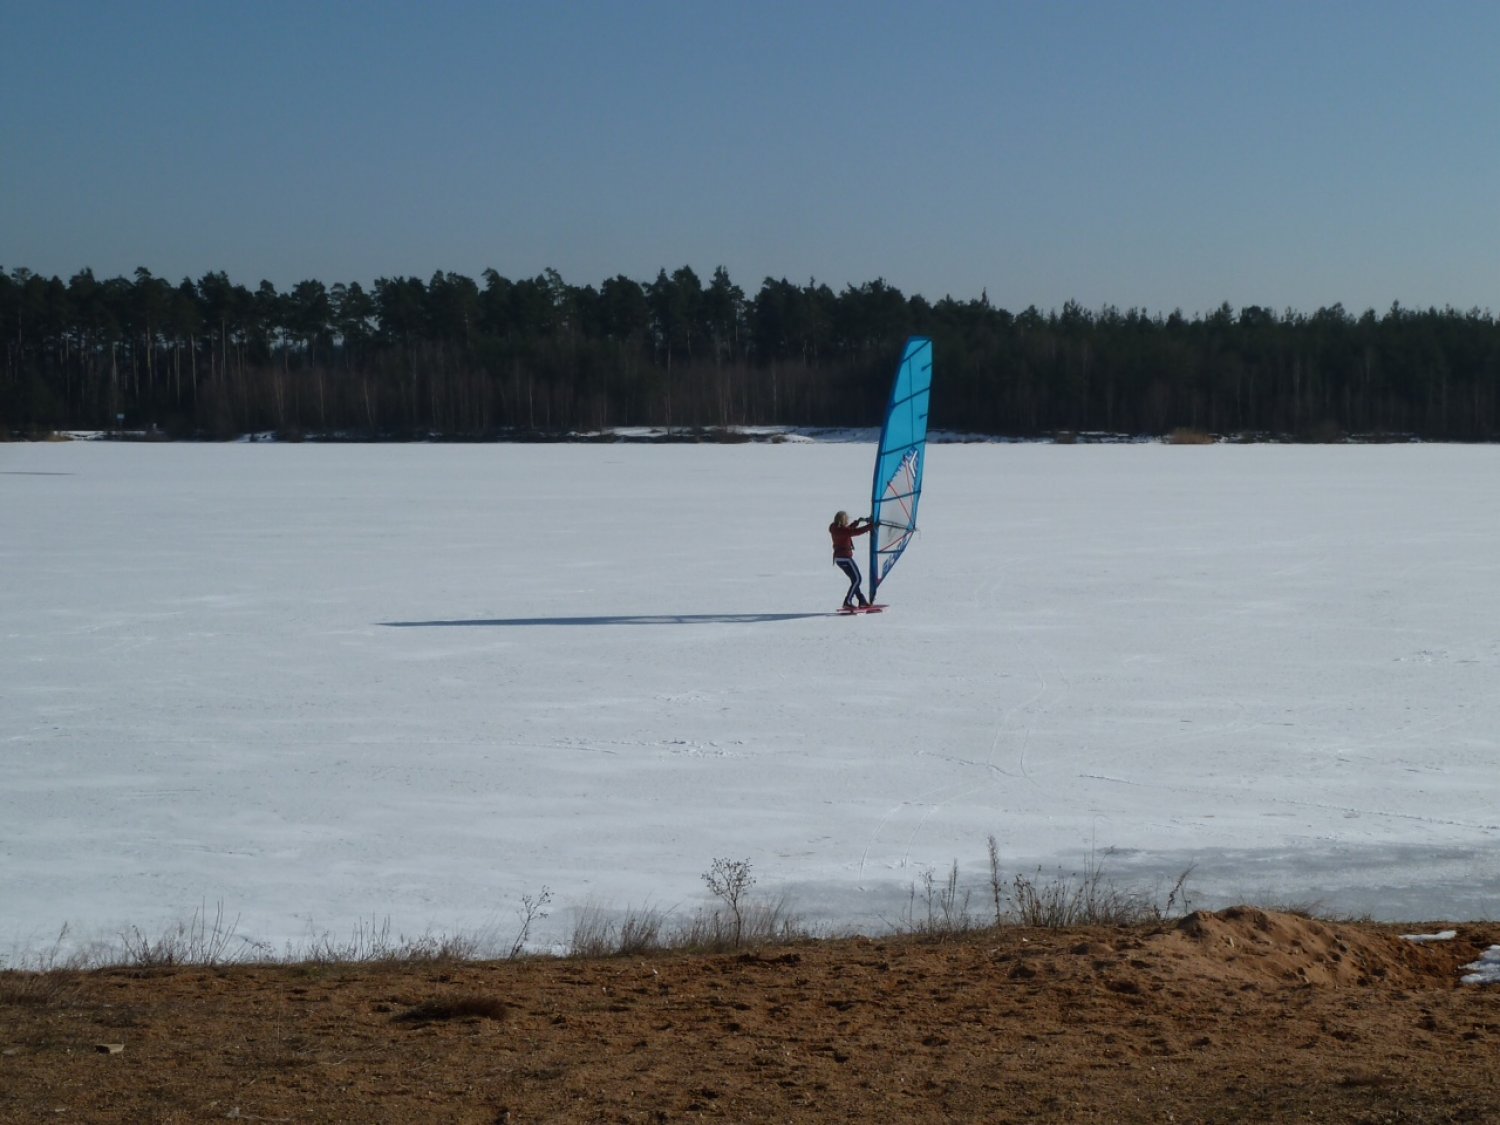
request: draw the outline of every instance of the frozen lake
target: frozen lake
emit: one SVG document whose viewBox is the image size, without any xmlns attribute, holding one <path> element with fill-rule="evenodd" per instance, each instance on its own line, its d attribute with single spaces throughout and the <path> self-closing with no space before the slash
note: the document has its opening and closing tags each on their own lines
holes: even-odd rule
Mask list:
<svg viewBox="0 0 1500 1125">
<path fill-rule="evenodd" d="M 856 442 L 731 445 L 136 445 L 0 444 L 0 951 L 49 946 L 65 922 L 76 940 L 160 927 L 221 903 L 244 937 L 278 946 L 388 918 L 396 932 L 514 930 L 521 895 L 552 891 L 539 939 L 566 940 L 578 906 L 697 909 L 714 858 L 749 859 L 759 885 L 808 921 L 876 931 L 897 918 L 925 870 L 984 881 L 990 834 L 1008 872 L 1076 872 L 1092 853 L 1122 886 L 1168 885 L 1190 863 L 1194 905 L 1308 905 L 1388 919 L 1460 919 L 1500 915 L 1500 447 L 1385 447 L 937 445 L 930 448 L 921 535 L 881 592 L 891 611 L 864 619 L 830 616 L 842 592 L 824 530 L 835 508 L 866 509 L 873 446 Z"/>
</svg>

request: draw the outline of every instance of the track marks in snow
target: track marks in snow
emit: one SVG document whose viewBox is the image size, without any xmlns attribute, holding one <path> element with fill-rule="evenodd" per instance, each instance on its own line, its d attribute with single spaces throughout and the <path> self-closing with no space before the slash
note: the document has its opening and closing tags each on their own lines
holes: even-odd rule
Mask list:
<svg viewBox="0 0 1500 1125">
<path fill-rule="evenodd" d="M 1500 642 L 1482 641 L 1458 649 L 1440 648 L 1423 648 L 1411 653 L 1393 658 L 1393 662 L 1400 664 L 1433 665 L 1455 664 L 1460 665 L 1500 663 Z"/>
<path fill-rule="evenodd" d="M 539 749 L 569 750 L 613 756 L 635 752 L 665 751 L 670 754 L 699 758 L 723 758 L 742 757 L 744 752 L 736 748 L 746 745 L 744 740 L 701 740 L 682 738 L 673 738 L 652 740 L 636 739 L 593 739 L 565 738 Z"/>
<path fill-rule="evenodd" d="M 871 829 L 857 863 L 857 875 L 862 879 L 873 848 L 905 817 L 916 814 L 916 821 L 906 833 L 899 857 L 888 866 L 903 870 L 929 823 L 957 799 L 972 798 L 979 783 L 1001 787 L 1018 779 L 1049 798 L 1055 797 L 1032 772 L 1028 759 L 1037 719 L 1055 708 L 1067 696 L 1068 680 L 1055 658 L 1047 657 L 1048 673 L 1026 645 L 1024 631 L 1008 631 L 1005 636 L 1010 657 L 995 661 L 992 698 L 1001 699 L 1000 684 L 1018 656 L 1029 669 L 1034 685 L 1027 697 L 1007 705 L 997 705 L 990 723 L 990 738 L 981 753 L 964 753 L 961 746 L 948 751 L 921 750 L 916 753 L 961 770 L 964 776 L 892 805 Z M 998 620 L 1008 591 L 1013 587 L 1016 575 L 1002 565 L 974 587 L 967 600 L 978 620 Z M 972 771 L 977 771 L 981 781 L 977 783 Z"/>
<path fill-rule="evenodd" d="M 1001 741 L 1010 727 L 1012 718 L 1024 712 L 1030 718 L 1039 709 L 1044 712 L 1055 705 L 1056 699 L 1048 699 L 1050 687 L 1049 682 L 1034 659 L 1028 656 L 1028 661 L 1038 685 L 1037 692 L 1027 700 L 1010 708 L 997 722 L 990 753 L 992 761 L 998 753 Z M 1020 775 L 1032 786 L 1042 792 L 1052 796 L 1036 779 L 1029 769 L 1027 758 L 1035 723 L 1028 721 L 1016 747 L 1016 758 Z M 1067 685 L 1054 659 L 1053 664 L 1057 678 Z M 1045 700 L 1048 706 L 1040 707 Z"/>
<path fill-rule="evenodd" d="M 1051 709 L 1062 695 L 1053 686 L 1054 681 L 1067 682 L 1054 660 L 1054 675 L 1051 681 L 1030 655 L 1026 657 L 1036 687 L 1028 697 L 1007 707 L 996 715 L 986 753 L 982 757 L 928 750 L 918 750 L 915 756 L 931 758 L 966 771 L 978 771 L 985 782 L 997 786 L 1004 784 L 1003 779 L 1021 779 L 1044 794 L 1054 796 L 1029 772 L 1027 757 L 1036 715 Z M 905 869 L 910 861 L 910 855 L 930 822 L 945 808 L 960 797 L 973 797 L 976 784 L 970 775 L 892 805 L 873 827 L 861 853 L 857 868 L 857 875 L 862 879 L 871 851 L 897 820 L 917 809 L 922 811 L 907 834 L 899 858 L 889 865 L 896 869 Z M 1013 769 L 998 764 L 1008 738 L 1016 739 Z"/>
<path fill-rule="evenodd" d="M 703 742 L 684 739 L 672 739 L 658 744 L 674 754 L 706 758 L 723 758 L 738 757 L 742 755 L 715 741 Z M 735 740 L 728 745 L 743 745 L 742 741 Z"/>
<path fill-rule="evenodd" d="M 953 787 L 948 786 L 917 798 L 913 801 L 903 801 L 890 808 L 880 819 L 870 834 L 861 853 L 856 871 L 857 878 L 863 878 L 871 849 L 880 839 L 887 825 L 902 812 L 914 806 L 919 807 L 933 797 L 953 791 Z M 888 865 L 899 870 L 907 865 L 912 839 L 908 838 L 906 850 L 898 862 Z M 917 831 L 935 809 L 929 808 L 918 824 Z"/>
</svg>

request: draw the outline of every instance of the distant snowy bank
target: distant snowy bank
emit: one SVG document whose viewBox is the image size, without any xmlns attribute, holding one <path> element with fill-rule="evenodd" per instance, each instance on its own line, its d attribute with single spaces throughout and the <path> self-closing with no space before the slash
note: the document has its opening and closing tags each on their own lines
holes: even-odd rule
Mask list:
<svg viewBox="0 0 1500 1125">
<path fill-rule="evenodd" d="M 209 444 L 259 443 L 314 444 L 481 444 L 634 443 L 639 444 L 872 443 L 880 439 L 879 427 L 735 426 L 679 427 L 625 426 L 591 430 L 505 430 L 482 436 L 457 436 L 434 433 L 401 436 L 343 432 L 285 434 L 276 430 L 247 433 L 226 442 L 204 439 Z M 928 441 L 939 444 L 1056 445 L 1233 444 L 1422 444 L 1414 435 L 1399 433 L 1344 434 L 1314 443 L 1288 434 L 1254 433 L 1217 434 L 1181 428 L 1165 435 L 1099 431 L 1065 431 L 1033 436 L 1004 436 L 957 430 L 929 430 Z M 88 441 L 165 442 L 173 440 L 157 429 L 96 431 L 66 430 L 51 436 L 57 439 Z"/>
</svg>

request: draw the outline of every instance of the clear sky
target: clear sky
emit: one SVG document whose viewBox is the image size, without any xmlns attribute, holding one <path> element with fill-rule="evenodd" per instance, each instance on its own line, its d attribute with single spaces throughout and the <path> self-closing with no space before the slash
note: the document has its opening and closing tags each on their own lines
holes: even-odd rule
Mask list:
<svg viewBox="0 0 1500 1125">
<path fill-rule="evenodd" d="M 1181 0 L 911 0 L 559 0 L 282 2 L 0 0 L 0 266 L 66 277 L 84 267 L 112 277 L 142 266 L 172 281 L 221 269 L 241 284 L 356 281 L 447 271 L 529 278 L 552 266 L 575 285 L 690 266 L 706 279 L 719 264 L 750 294 L 769 276 L 843 286 L 882 278 L 908 294 L 989 299 L 1006 308 L 1114 305 L 1193 313 L 1227 303 L 1309 311 L 1341 301 L 1352 313 L 1391 305 L 1500 309 L 1500 3 L 1495 0 Z"/>
</svg>

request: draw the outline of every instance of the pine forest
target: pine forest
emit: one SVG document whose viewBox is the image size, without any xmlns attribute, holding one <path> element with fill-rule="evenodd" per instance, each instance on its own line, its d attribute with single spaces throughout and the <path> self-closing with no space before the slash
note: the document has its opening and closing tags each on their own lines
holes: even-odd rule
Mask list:
<svg viewBox="0 0 1500 1125">
<path fill-rule="evenodd" d="M 478 281 L 455 273 L 377 279 L 372 285 L 303 281 L 284 292 L 264 280 L 253 290 L 219 272 L 174 284 L 140 268 L 129 278 L 98 279 L 87 269 L 66 280 L 0 268 L 0 436 L 37 436 L 63 430 L 127 431 L 176 438 L 223 439 L 258 431 L 292 439 L 546 439 L 640 426 L 683 435 L 721 434 L 740 426 L 874 426 L 904 339 L 915 332 L 933 337 L 939 372 L 930 422 L 937 429 L 1022 438 L 1093 434 L 1217 436 L 1243 440 L 1380 440 L 1489 441 L 1500 437 L 1500 326 L 1490 311 L 1392 308 L 1353 314 L 1337 304 L 1310 312 L 1252 306 L 1185 315 L 1116 308 L 1006 311 L 987 300 L 910 297 L 880 280 L 843 288 L 767 278 L 749 295 L 720 267 L 707 282 L 685 265 L 645 283 L 618 275 L 598 285 L 570 285 L 554 270 L 516 281 L 488 269 Z"/>
</svg>

